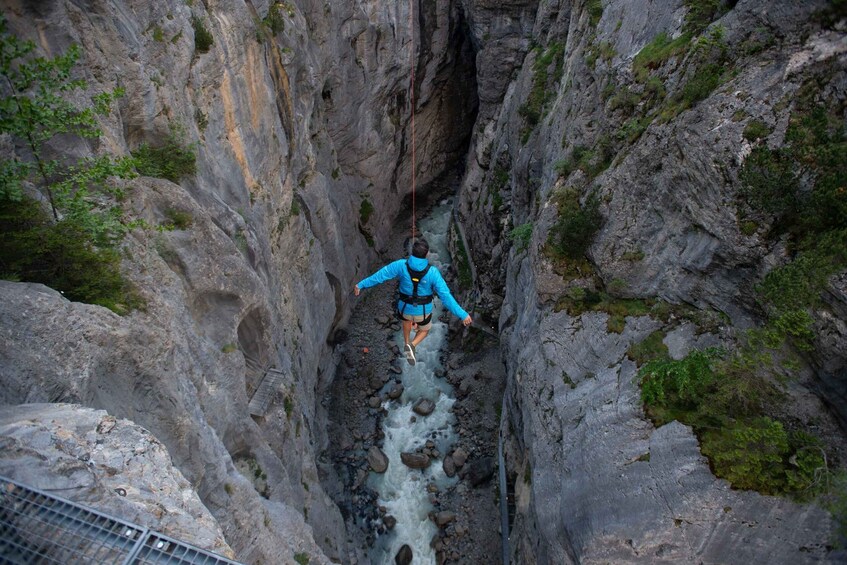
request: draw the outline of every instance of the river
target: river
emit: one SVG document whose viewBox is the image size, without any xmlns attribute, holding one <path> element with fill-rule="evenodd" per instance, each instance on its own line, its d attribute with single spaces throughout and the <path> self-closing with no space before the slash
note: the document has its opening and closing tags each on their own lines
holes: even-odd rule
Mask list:
<svg viewBox="0 0 847 565">
<path fill-rule="evenodd" d="M 382 422 L 384 436 L 383 449 L 389 459 L 388 471 L 383 475 L 371 474 L 369 485 L 379 494 L 379 501 L 397 521 L 393 530 L 379 538 L 373 549 L 371 557 L 373 563 L 393 564 L 395 556 L 402 546 L 407 543 L 412 549 L 415 563 L 435 563 L 435 553 L 429 543 L 437 531 L 437 526 L 427 517 L 433 508 L 427 486 L 433 484 L 442 490 L 458 480 L 446 477 L 440 461 L 455 441 L 453 407 L 455 400 L 452 387 L 446 380 L 436 375 L 443 374 L 441 363 L 442 351 L 446 344 L 447 325 L 437 320 L 444 310 L 439 300 L 434 300 L 433 329 L 417 349 L 417 365 L 405 364 L 400 378 L 405 390 L 399 399 L 386 401 L 382 406 L 388 411 Z M 430 245 L 429 262 L 444 273 L 450 262 L 447 244 L 452 207 L 452 198 L 441 201 L 419 225 L 420 232 Z M 434 460 L 427 470 L 410 469 L 403 464 L 400 457 L 401 452 L 413 452 L 424 447 L 427 441 L 433 442 L 441 457 Z M 425 396 L 435 403 L 435 411 L 427 417 L 417 416 L 412 409 L 414 403 Z M 403 349 L 402 336 L 399 332 L 395 342 Z"/>
</svg>

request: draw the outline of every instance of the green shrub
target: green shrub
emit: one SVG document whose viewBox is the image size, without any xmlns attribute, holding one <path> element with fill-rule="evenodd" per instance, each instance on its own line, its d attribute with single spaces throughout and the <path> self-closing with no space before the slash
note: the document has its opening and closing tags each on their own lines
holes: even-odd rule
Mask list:
<svg viewBox="0 0 847 565">
<path fill-rule="evenodd" d="M 766 138 L 771 132 L 770 128 L 762 121 L 753 119 L 748 123 L 743 132 L 743 137 L 752 143 L 757 140 Z"/>
<path fill-rule="evenodd" d="M 262 23 L 271 31 L 273 35 L 276 35 L 283 32 L 285 28 L 285 20 L 282 11 L 281 3 L 277 2 L 272 2 L 268 10 L 268 14 L 263 18 Z"/>
<path fill-rule="evenodd" d="M 294 556 L 295 561 L 300 565 L 308 565 L 310 561 L 310 558 L 308 554 L 304 553 L 296 553 Z"/>
<path fill-rule="evenodd" d="M 572 162 L 568 159 L 559 159 L 554 164 L 554 168 L 557 173 L 560 177 L 568 177 L 574 169 Z"/>
<path fill-rule="evenodd" d="M 586 9 L 589 15 L 590 21 L 591 26 L 596 26 L 599 22 L 602 16 L 603 12 L 603 8 L 601 0 L 587 0 Z"/>
<path fill-rule="evenodd" d="M 622 254 L 620 258 L 621 260 L 635 262 L 640 261 L 644 259 L 645 255 L 643 251 L 639 249 L 632 251 L 628 251 Z"/>
<path fill-rule="evenodd" d="M 0 276 L 13 280 L 42 283 L 62 292 L 68 299 L 102 305 L 122 314 L 143 304 L 134 289 L 120 274 L 120 256 L 114 248 L 133 224 L 125 221 L 120 204 L 124 194 L 112 179 L 133 177 L 133 159 L 107 155 L 72 159 L 65 155 L 55 155 L 51 142 L 60 135 L 81 146 L 87 146 L 86 138 L 96 140 L 102 135 L 97 116 L 109 114 L 111 102 L 123 94 L 120 89 L 93 96 L 89 103 L 79 106 L 65 97 L 88 87 L 84 81 L 71 79 L 81 50 L 72 45 L 65 54 L 52 58 L 35 57 L 33 41 L 24 42 L 8 32 L 5 18 L 0 14 L 0 80 L 4 85 L 0 103 L 0 135 L 7 136 L 14 145 L 26 149 L 18 155 L 0 155 L 0 266 Z M 38 191 L 41 202 L 24 194 L 24 185 Z"/>
<path fill-rule="evenodd" d="M 140 146 L 132 153 L 136 160 L 136 168 L 139 174 L 152 177 L 163 178 L 177 183 L 184 177 L 194 175 L 196 171 L 196 155 L 193 146 L 184 146 L 176 135 L 172 133 L 162 146 L 153 147 L 145 143 Z"/>
<path fill-rule="evenodd" d="M 609 100 L 609 107 L 611 111 L 619 110 L 626 115 L 631 115 L 639 103 L 641 98 L 638 94 L 631 91 L 627 88 L 623 87 Z"/>
<path fill-rule="evenodd" d="M 488 185 L 488 192 L 491 198 L 493 208 L 495 213 L 499 211 L 503 204 L 503 199 L 502 192 L 508 185 L 510 174 L 509 170 L 503 166 L 497 165 L 491 175 Z"/>
<path fill-rule="evenodd" d="M 650 70 L 659 68 L 668 60 L 672 57 L 676 56 L 685 55 L 692 37 L 690 34 L 683 34 L 675 39 L 671 39 L 665 32 L 659 34 L 638 53 L 633 60 L 633 72 L 638 79 L 643 82 L 647 80 Z"/>
<path fill-rule="evenodd" d="M 578 259 L 584 256 L 593 240 L 596 233 L 602 226 L 603 219 L 599 209 L 599 199 L 596 193 L 591 193 L 586 199 L 585 203 L 580 206 L 578 194 L 570 189 L 558 203 L 559 218 L 550 231 L 549 240 L 555 253 L 560 256 L 572 259 Z"/>
<path fill-rule="evenodd" d="M 737 488 L 762 490 L 765 494 L 775 494 L 780 491 L 777 486 L 784 473 L 780 465 L 788 449 L 788 438 L 782 423 L 763 417 L 752 420 L 749 424 L 737 424 L 729 428 L 705 433 L 702 444 L 702 451 L 711 461 L 717 475 L 727 479 Z"/>
<path fill-rule="evenodd" d="M 817 441 L 805 434 L 788 434 L 782 423 L 767 417 L 758 417 L 745 422 L 737 422 L 730 426 L 719 430 L 710 429 L 702 433 L 701 450 L 710 460 L 717 476 L 727 479 L 736 488 L 748 489 L 771 495 L 790 494 L 798 498 L 805 499 L 817 493 L 823 485 L 818 477 L 826 468 L 822 453 L 816 446 Z"/>
<path fill-rule="evenodd" d="M 695 351 L 678 362 L 667 358 L 654 360 L 647 363 L 639 371 L 641 387 L 641 397 L 652 420 L 659 426 L 676 419 L 681 410 L 695 411 L 706 396 L 717 378 L 711 366 L 719 353 L 715 350 Z"/>
<path fill-rule="evenodd" d="M 798 183 L 796 164 L 786 151 L 772 150 L 765 146 L 757 146 L 747 158 L 739 175 L 741 182 L 740 196 L 752 209 L 775 216 L 780 219 L 797 211 Z"/>
<path fill-rule="evenodd" d="M 649 126 L 652 121 L 652 117 L 646 116 L 644 117 L 633 117 L 623 124 L 620 129 L 616 132 L 615 137 L 620 141 L 625 141 L 629 143 L 633 143 L 638 140 L 643 133 Z"/>
<path fill-rule="evenodd" d="M 196 17 L 192 17 L 192 25 L 194 30 L 195 46 L 196 52 L 205 53 L 209 51 L 214 42 L 214 39 L 212 35 L 206 28 L 201 19 L 195 16 Z"/>
<path fill-rule="evenodd" d="M 778 409 L 780 399 L 774 393 L 774 387 L 748 367 L 739 372 L 739 365 L 745 363 L 736 355 L 726 358 L 719 350 L 692 351 L 686 358 L 676 361 L 666 359 L 649 362 L 640 369 L 641 397 L 647 413 L 657 426 L 676 420 L 693 427 L 700 440 L 702 453 L 707 456 L 716 475 L 726 479 L 736 488 L 752 489 L 765 494 L 786 494 L 799 499 L 807 499 L 826 488 L 822 475 L 827 472 L 823 452 L 817 439 L 801 431 L 788 432 L 783 424 L 764 413 L 765 409 Z"/>
<path fill-rule="evenodd" d="M 533 226 L 532 222 L 528 222 L 516 227 L 509 233 L 509 239 L 515 242 L 516 248 L 518 252 L 524 251 L 528 245 L 532 236 Z"/>
<path fill-rule="evenodd" d="M 686 32 L 696 35 L 702 31 L 710 24 L 724 14 L 730 9 L 726 0 L 686 0 L 685 4 L 688 9 L 688 13 L 686 15 L 684 28 Z"/>
<path fill-rule="evenodd" d="M 627 352 L 627 356 L 639 365 L 655 360 L 668 357 L 668 349 L 664 342 L 666 335 L 663 331 L 657 330 L 638 343 L 632 345 Z"/>
<path fill-rule="evenodd" d="M 367 198 L 362 200 L 360 207 L 360 221 L 362 225 L 367 224 L 369 219 L 374 211 L 374 207 Z"/>
<path fill-rule="evenodd" d="M 524 120 L 525 124 L 522 130 L 522 140 L 526 140 L 534 127 L 539 123 L 545 112 L 546 106 L 556 93 L 555 87 L 561 79 L 563 68 L 563 62 L 564 45 L 557 43 L 551 43 L 543 52 L 539 52 L 533 66 L 533 82 L 527 101 L 518 108 L 518 113 Z M 549 67 L 555 63 L 551 77 Z M 554 87 L 548 89 L 548 83 Z"/>
<path fill-rule="evenodd" d="M 193 222 L 193 217 L 190 212 L 173 208 L 168 208 L 165 212 L 166 222 L 165 226 L 170 229 L 175 229 L 184 230 L 191 226 Z"/>
<path fill-rule="evenodd" d="M 0 241 L 0 276 L 5 279 L 41 283 L 61 292 L 70 300 L 101 305 L 121 315 L 144 305 L 135 288 L 120 273 L 120 255 L 117 250 L 108 247 L 98 248 L 92 244 L 90 237 L 72 218 L 54 222 L 38 202 L 25 196 L 16 202 L 0 197 L 0 232 L 4 233 Z"/>
</svg>

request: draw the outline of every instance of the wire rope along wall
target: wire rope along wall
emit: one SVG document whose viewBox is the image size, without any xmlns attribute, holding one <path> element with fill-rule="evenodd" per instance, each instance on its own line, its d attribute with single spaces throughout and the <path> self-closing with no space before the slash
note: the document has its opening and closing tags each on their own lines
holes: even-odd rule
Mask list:
<svg viewBox="0 0 847 565">
<path fill-rule="evenodd" d="M 117 564 L 122 565 L 143 564 L 240 565 L 234 561 L 168 537 L 162 534 L 33 488 L 0 476 L 0 564 Z"/>
</svg>

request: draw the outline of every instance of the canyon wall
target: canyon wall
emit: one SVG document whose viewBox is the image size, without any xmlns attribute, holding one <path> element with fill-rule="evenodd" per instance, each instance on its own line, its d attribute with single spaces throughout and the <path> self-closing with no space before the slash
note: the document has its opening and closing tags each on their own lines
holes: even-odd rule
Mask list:
<svg viewBox="0 0 847 565">
<path fill-rule="evenodd" d="M 733 349 L 746 330 L 764 322 L 757 286 L 767 272 L 789 261 L 785 238 L 768 237 L 766 226 L 743 222 L 741 201 L 743 163 L 756 147 L 782 148 L 791 116 L 805 93 L 842 117 L 845 99 L 845 49 L 843 25 L 822 25 L 829 3 L 734 1 L 696 30 L 693 50 L 670 51 L 645 63 L 635 57 L 644 49 L 668 44 L 690 31 L 696 2 L 468 2 L 478 53 L 480 111 L 462 189 L 460 210 L 483 288 L 493 292 L 488 305 L 500 308 L 501 342 L 509 376 L 501 432 L 506 440 L 510 481 L 515 485 L 517 514 L 511 534 L 512 560 L 519 563 L 695 562 L 716 563 L 800 563 L 843 558 L 831 552 L 831 516 L 818 507 L 731 489 L 726 481 L 715 479 L 690 427 L 674 422 L 656 428 L 644 414 L 632 348 L 657 332 L 674 360 L 712 345 Z M 845 371 L 845 290 L 843 273 L 832 276 L 813 312 L 816 340 L 799 359 L 786 388 L 801 421 L 821 431 L 830 449 L 843 460 Z M 588 245 L 585 260 L 563 261 L 551 247 L 560 213 L 590 208 L 592 199 L 603 223 Z M 719 67 L 731 70 L 682 107 L 690 85 L 704 69 L 694 64 L 699 51 L 717 44 L 732 54 Z M 671 315 L 619 314 L 613 309 L 629 299 L 669 305 Z M 576 307 L 588 295 L 606 296 L 607 305 Z M 747 126 L 756 119 L 767 125 L 759 138 L 750 135 Z M 482 61 L 500 61 L 500 66 L 482 66 Z"/>
<path fill-rule="evenodd" d="M 844 25 L 821 18 L 830 3 L 739 0 L 696 29 L 692 46 L 642 64 L 635 57 L 664 33 L 668 43 L 689 31 L 693 2 L 481 0 L 423 2 L 410 18 L 409 3 L 219 0 L 109 1 L 3 1 L 10 30 L 52 57 L 80 44 L 83 56 L 74 73 L 88 82 L 86 96 L 120 87 L 126 91 L 102 122 L 103 136 L 95 144 L 60 138 L 51 147 L 59 154 L 126 154 L 174 138 L 197 153 L 197 172 L 176 183 L 144 176 L 122 182 L 126 219 L 144 221 L 122 243 L 123 267 L 146 306 L 122 317 L 102 307 L 75 303 L 43 285 L 0 281 L 0 398 L 6 419 L 58 420 L 66 429 L 92 427 L 103 411 L 145 427 L 145 441 L 167 450 L 178 472 L 163 474 L 175 493 L 189 484 L 212 517 L 198 510 L 193 499 L 173 514 L 174 534 L 182 532 L 184 514 L 199 516 L 205 528 L 193 541 L 252 563 L 291 562 L 295 555 L 308 555 L 311 563 L 361 560 L 349 542 L 340 512 L 320 486 L 333 472 L 322 454 L 326 444 L 324 395 L 336 371 L 332 345 L 344 339 L 352 285 L 382 257 L 396 217 L 408 213 L 411 170 L 410 78 L 415 65 L 416 175 L 419 188 L 469 152 L 458 209 L 484 292 L 477 312 L 499 316 L 508 380 L 501 427 L 518 508 L 511 536 L 512 559 L 518 563 L 669 562 L 806 562 L 840 558 L 828 547 L 832 518 L 818 507 L 733 489 L 713 476 L 690 427 L 675 422 L 656 428 L 643 411 L 631 348 L 659 330 L 672 357 L 717 344 L 732 348 L 744 331 L 763 322 L 757 283 L 789 258 L 785 239 L 769 238 L 766 225 L 741 217 L 738 205 L 743 163 L 759 147 L 783 147 L 791 116 L 809 83 L 820 102 L 842 109 L 846 98 Z M 798 360 L 790 396 L 828 434 L 843 460 L 843 433 L 833 421 L 845 418 L 846 281 L 842 273 L 832 277 L 814 310 L 815 342 Z M 573 193 L 581 206 L 596 198 L 602 224 L 575 270 L 550 253 L 548 236 Z M 567 305 L 588 291 L 669 305 L 667 316 L 631 315 L 616 322 L 602 309 L 570 314 Z M 682 105 L 698 72 L 697 52 L 724 46 L 731 54 L 718 81 Z M 249 416 L 248 403 L 270 368 L 283 379 L 263 415 Z M 137 519 L 145 521 L 144 499 L 108 500 L 109 491 L 88 500 L 106 508 L 136 502 Z M 203 28 L 214 40 L 207 53 L 196 48 L 195 36 Z M 191 219 L 178 228 L 167 223 L 175 210 Z M 765 125 L 759 138 L 745 132 L 754 120 Z M 108 466 L 94 453 L 93 466 Z"/>
<path fill-rule="evenodd" d="M 460 5 L 447 1 L 429 3 L 410 20 L 408 4 L 239 1 L 55 1 L 6 1 L 2 10 L 12 33 L 35 42 L 39 53 L 55 57 L 77 43 L 83 54 L 73 73 L 88 82 L 85 97 L 119 87 L 126 92 L 101 121 L 103 135 L 91 144 L 59 137 L 51 145 L 56 154 L 128 154 L 145 143 L 155 147 L 173 138 L 196 153 L 197 172 L 177 182 L 141 176 L 121 183 L 126 192 L 125 220 L 144 221 L 122 243 L 123 269 L 144 300 L 144 307 L 122 317 L 102 307 L 71 302 L 43 285 L 13 282 L 0 283 L 0 367 L 2 404 L 61 402 L 99 409 L 142 426 L 166 447 L 176 466 L 214 516 L 237 559 L 253 563 L 290 562 L 295 554 L 310 556 L 311 562 L 350 561 L 342 517 L 318 480 L 330 470 L 319 459 L 326 442 L 322 398 L 335 373 L 332 346 L 349 313 L 350 288 L 374 263 L 409 192 L 411 130 L 408 91 L 412 63 L 416 68 L 417 178 L 422 185 L 464 154 L 476 107 L 473 61 Z M 269 368 L 283 375 L 263 415 L 250 416 L 247 406 Z M 194 40 L 204 29 L 214 41 L 205 53 Z M 175 210 L 188 219 L 178 229 L 167 223 Z M 46 417 L 40 406 L 30 417 Z"/>
</svg>

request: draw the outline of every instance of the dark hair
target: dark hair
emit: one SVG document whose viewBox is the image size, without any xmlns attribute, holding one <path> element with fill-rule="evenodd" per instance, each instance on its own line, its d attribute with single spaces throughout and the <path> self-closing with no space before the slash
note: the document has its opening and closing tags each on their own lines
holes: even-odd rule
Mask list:
<svg viewBox="0 0 847 565">
<path fill-rule="evenodd" d="M 425 239 L 421 238 L 415 241 L 412 247 L 412 256 L 419 258 L 426 258 L 429 251 L 429 244 Z"/>
</svg>

